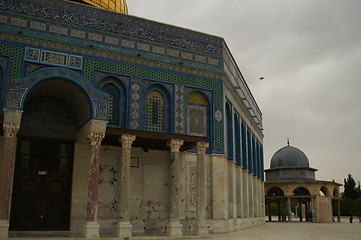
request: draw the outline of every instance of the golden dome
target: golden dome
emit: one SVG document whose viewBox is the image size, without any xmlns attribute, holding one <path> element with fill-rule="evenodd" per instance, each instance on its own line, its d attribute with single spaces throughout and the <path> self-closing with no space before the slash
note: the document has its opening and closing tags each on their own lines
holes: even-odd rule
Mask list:
<svg viewBox="0 0 361 240">
<path fill-rule="evenodd" d="M 109 10 L 114 11 L 121 13 L 128 14 L 128 10 L 126 2 L 126 0 L 74 0 L 77 2 L 81 2 L 89 4 L 96 7 Z"/>
</svg>

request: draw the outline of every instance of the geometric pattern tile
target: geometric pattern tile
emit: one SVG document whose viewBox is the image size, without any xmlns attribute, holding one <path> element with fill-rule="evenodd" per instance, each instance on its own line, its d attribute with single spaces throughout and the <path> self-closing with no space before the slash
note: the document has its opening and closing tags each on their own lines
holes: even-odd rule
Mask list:
<svg viewBox="0 0 361 240">
<path fill-rule="evenodd" d="M 131 99 L 130 120 L 130 128 L 135 129 L 139 129 L 140 125 L 140 92 L 141 88 L 139 83 L 135 82 L 133 82 L 133 84 L 131 86 Z"/>
<path fill-rule="evenodd" d="M 180 85 L 175 85 L 175 114 L 174 112 L 175 118 L 175 132 L 178 133 L 184 133 L 184 86 Z"/>
<path fill-rule="evenodd" d="M 221 110 L 217 110 L 215 113 L 215 119 L 217 122 L 221 122 L 223 117 L 222 112 Z"/>
</svg>

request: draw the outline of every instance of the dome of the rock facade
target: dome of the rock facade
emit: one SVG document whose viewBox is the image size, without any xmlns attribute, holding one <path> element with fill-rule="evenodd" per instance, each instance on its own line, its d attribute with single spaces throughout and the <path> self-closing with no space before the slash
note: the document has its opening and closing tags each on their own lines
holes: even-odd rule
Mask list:
<svg viewBox="0 0 361 240">
<path fill-rule="evenodd" d="M 78 2 L 87 4 L 100 8 L 117 12 L 121 13 L 128 14 L 128 10 L 126 0 L 73 0 L 71 1 Z"/>
<path fill-rule="evenodd" d="M 295 147 L 290 146 L 286 146 L 278 150 L 273 156 L 271 160 L 270 168 L 272 169 L 279 168 L 288 168 L 288 167 L 292 168 L 309 167 L 309 161 L 307 157 L 304 152 L 303 152 L 299 149 Z"/>
</svg>

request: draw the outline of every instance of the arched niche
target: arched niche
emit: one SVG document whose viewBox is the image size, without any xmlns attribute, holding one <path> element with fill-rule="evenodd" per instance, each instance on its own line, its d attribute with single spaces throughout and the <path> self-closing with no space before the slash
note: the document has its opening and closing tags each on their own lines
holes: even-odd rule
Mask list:
<svg viewBox="0 0 361 240">
<path fill-rule="evenodd" d="M 266 195 L 267 197 L 276 196 L 285 196 L 284 193 L 282 189 L 278 187 L 272 187 L 272 188 L 268 190 Z"/>
<path fill-rule="evenodd" d="M 320 196 L 329 196 L 329 193 L 327 187 L 323 186 L 320 188 Z"/>
<path fill-rule="evenodd" d="M 311 196 L 311 195 L 308 189 L 307 189 L 303 187 L 299 187 L 295 189 L 294 188 L 293 195 L 294 196 Z"/>
</svg>

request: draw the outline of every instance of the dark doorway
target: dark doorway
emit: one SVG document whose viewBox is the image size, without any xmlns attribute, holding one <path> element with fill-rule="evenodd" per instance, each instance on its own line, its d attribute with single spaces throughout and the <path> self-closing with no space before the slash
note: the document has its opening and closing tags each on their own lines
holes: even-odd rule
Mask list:
<svg viewBox="0 0 361 240">
<path fill-rule="evenodd" d="M 19 139 L 18 143 L 15 169 L 11 211 L 10 230 L 69 230 L 71 190 L 73 143 L 65 142 L 34 139 Z"/>
</svg>

